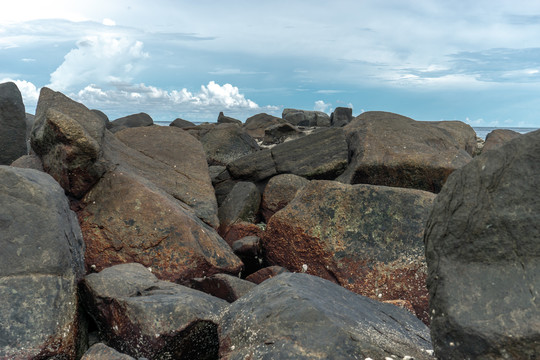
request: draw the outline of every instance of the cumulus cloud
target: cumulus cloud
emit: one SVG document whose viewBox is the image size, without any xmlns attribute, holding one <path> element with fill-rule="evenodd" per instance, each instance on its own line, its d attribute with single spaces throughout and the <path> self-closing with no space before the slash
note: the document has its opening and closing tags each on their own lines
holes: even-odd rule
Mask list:
<svg viewBox="0 0 540 360">
<path fill-rule="evenodd" d="M 143 43 L 126 37 L 118 37 L 111 34 L 105 34 L 97 36 L 89 36 L 77 42 L 77 48 L 72 50 L 66 55 L 62 64 L 51 74 L 49 87 L 58 91 L 68 91 L 92 83 L 109 83 L 115 81 L 130 81 L 140 70 L 141 60 L 148 58 L 149 54 L 143 51 Z"/>
<path fill-rule="evenodd" d="M 17 86 L 21 94 L 27 112 L 33 112 L 33 108 L 36 106 L 39 96 L 39 89 L 32 83 L 25 80 L 16 80 L 9 78 L 5 78 L 1 80 L 0 79 L 0 83 L 10 82 L 14 82 Z"/>
<path fill-rule="evenodd" d="M 331 108 L 332 104 L 328 103 L 326 103 L 322 100 L 317 100 L 319 101 L 315 101 L 314 108 L 315 111 L 319 111 L 326 112 Z"/>
</svg>

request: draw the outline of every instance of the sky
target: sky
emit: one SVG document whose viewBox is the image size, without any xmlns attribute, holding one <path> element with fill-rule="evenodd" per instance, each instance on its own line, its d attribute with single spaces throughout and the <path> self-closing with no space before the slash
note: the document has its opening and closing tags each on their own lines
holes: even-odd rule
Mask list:
<svg viewBox="0 0 540 360">
<path fill-rule="evenodd" d="M 34 114 L 40 88 L 46 86 L 90 107 L 105 112 L 111 120 L 134 113 L 146 112 L 156 121 L 171 121 L 178 117 L 191 121 L 216 121 L 220 111 L 243 121 L 258 112 L 281 116 L 284 107 L 329 112 L 338 107 L 352 107 L 354 116 L 373 110 L 393 112 L 423 121 L 460 120 L 474 126 L 517 127 L 540 127 L 540 1 L 520 0 L 361 0 L 269 0 L 265 1 L 109 0 L 18 0 L 3 5 L 0 14 L 0 83 L 14 81 L 21 91 L 27 112 Z"/>
</svg>

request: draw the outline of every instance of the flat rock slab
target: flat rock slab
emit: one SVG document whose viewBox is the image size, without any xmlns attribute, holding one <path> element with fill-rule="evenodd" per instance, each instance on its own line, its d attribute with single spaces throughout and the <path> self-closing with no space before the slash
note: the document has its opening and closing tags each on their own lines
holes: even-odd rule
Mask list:
<svg viewBox="0 0 540 360">
<path fill-rule="evenodd" d="M 355 294 L 329 281 L 306 274 L 286 273 L 266 281 L 232 304 L 224 313 L 219 325 L 220 345 L 220 359 L 325 359 L 384 359 L 393 355 L 397 358 L 433 359 L 428 353 L 431 348 L 428 328 L 408 311 Z"/>
<path fill-rule="evenodd" d="M 439 359 L 532 359 L 540 354 L 540 219 L 540 188 L 537 181 L 540 176 L 540 130 L 521 136 L 496 149 L 488 151 L 477 157 L 469 164 L 452 174 L 436 200 L 425 232 L 426 256 L 429 271 L 428 282 L 432 320 L 431 329 L 435 351 Z"/>
<path fill-rule="evenodd" d="M 173 283 L 158 280 L 148 269 L 141 265 L 132 263 L 114 266 L 97 273 L 86 275 L 81 286 L 87 309 L 98 325 L 101 338 L 116 350 L 134 357 L 145 357 L 153 359 L 178 359 L 182 358 L 199 359 L 215 359 L 218 351 L 217 322 L 220 313 L 227 306 L 227 302 L 199 291 Z"/>
</svg>

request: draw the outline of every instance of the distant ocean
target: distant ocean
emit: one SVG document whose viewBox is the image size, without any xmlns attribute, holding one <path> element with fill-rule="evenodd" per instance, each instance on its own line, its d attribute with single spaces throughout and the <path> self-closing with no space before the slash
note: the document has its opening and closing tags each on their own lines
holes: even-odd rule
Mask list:
<svg viewBox="0 0 540 360">
<path fill-rule="evenodd" d="M 513 127 L 473 127 L 478 137 L 479 137 L 485 140 L 486 136 L 492 131 L 496 129 L 506 129 L 514 131 L 523 134 L 540 129 L 538 128 L 533 128 Z M 168 126 L 171 122 L 163 121 L 155 121 L 155 124 L 164 126 Z M 193 122 L 197 125 L 201 124 L 201 122 Z"/>
</svg>

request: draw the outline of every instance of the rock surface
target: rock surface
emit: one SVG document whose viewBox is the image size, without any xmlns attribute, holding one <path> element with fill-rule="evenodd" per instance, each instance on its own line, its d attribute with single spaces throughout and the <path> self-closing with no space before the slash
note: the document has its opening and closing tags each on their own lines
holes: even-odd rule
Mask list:
<svg viewBox="0 0 540 360">
<path fill-rule="evenodd" d="M 471 126 L 463 122 L 459 121 L 438 121 L 436 122 L 423 122 L 426 124 L 435 126 L 443 130 L 449 134 L 456 142 L 458 148 L 465 150 L 469 155 L 474 156 L 477 154 L 477 147 L 478 149 L 476 132 L 474 130 Z"/>
<path fill-rule="evenodd" d="M 173 283 L 158 280 L 154 275 L 140 264 L 121 264 L 87 276 L 83 280 L 81 287 L 89 314 L 93 317 L 100 330 L 100 337 L 116 350 L 135 357 L 145 357 L 155 359 L 215 359 L 218 351 L 217 322 L 219 313 L 227 306 L 227 302 L 199 291 Z"/>
<path fill-rule="evenodd" d="M 219 332 L 221 341 L 219 354 L 221 359 L 338 359 L 385 359 L 392 355 L 397 358 L 432 359 L 425 351 L 431 348 L 428 328 L 407 311 L 388 304 L 383 304 L 350 292 L 326 280 L 305 274 L 297 274 L 287 273 L 266 281 L 232 304 L 225 312 L 220 323 Z"/>
<path fill-rule="evenodd" d="M 412 303 L 419 318 L 428 322 L 428 294 L 425 286 L 426 268 L 424 257 L 423 230 L 435 196 L 431 193 L 417 190 L 368 185 L 348 185 L 333 181 L 323 181 L 313 180 L 301 190 L 290 203 L 271 218 L 263 237 L 263 245 L 267 261 L 271 264 L 279 265 L 296 272 L 304 271 L 335 282 L 354 292 L 381 300 L 404 299 Z"/>
<path fill-rule="evenodd" d="M 299 190 L 309 183 L 309 180 L 297 175 L 291 174 L 281 174 L 271 178 L 265 188 L 262 199 L 261 211 L 267 223 L 272 215 L 286 206 L 296 195 Z"/>
<path fill-rule="evenodd" d="M 351 122 L 353 117 L 352 116 L 352 108 L 338 107 L 332 112 L 330 119 L 331 125 L 331 126 L 336 127 L 341 127 L 345 126 Z"/>
<path fill-rule="evenodd" d="M 0 308 L 0 359 L 50 358 L 75 358 L 78 330 L 77 283 L 84 273 L 84 245 L 81 233 L 75 214 L 71 211 L 63 190 L 48 174 L 31 169 L 21 169 L 13 167 L 0 166 L 0 249 L 0 298 L 3 304 Z"/>
<path fill-rule="evenodd" d="M 505 143 L 521 135 L 520 133 L 507 129 L 496 129 L 487 134 L 482 151 L 482 152 L 491 150 L 497 148 L 501 146 Z"/>
<path fill-rule="evenodd" d="M 260 148 L 256 141 L 241 127 L 236 124 L 227 123 L 225 124 L 220 124 L 199 138 L 202 144 L 207 158 L 208 165 L 227 165 L 228 163 L 248 154 L 258 151 Z"/>
<path fill-rule="evenodd" d="M 253 116 L 245 120 L 244 126 L 243 126 L 247 133 L 254 138 L 259 139 L 263 139 L 265 134 L 265 130 L 271 126 L 278 124 L 284 123 L 285 120 L 265 113 L 261 113 Z"/>
<path fill-rule="evenodd" d="M 537 180 L 540 176 L 540 130 L 519 137 L 497 149 L 486 152 L 450 176 L 446 184 L 436 200 L 425 232 L 426 252 L 429 272 L 428 281 L 432 317 L 431 330 L 435 352 L 440 359 L 532 359 L 540 353 L 540 229 L 540 205 L 538 201 L 540 194 Z"/>
<path fill-rule="evenodd" d="M 128 128 L 150 126 L 154 124 L 153 120 L 149 114 L 143 113 L 137 113 L 139 114 L 134 114 L 123 117 L 110 122 L 108 125 L 109 131 L 116 132 Z"/>
<path fill-rule="evenodd" d="M 10 165 L 13 161 L 27 153 L 26 138 L 26 118 L 25 109 L 20 91 L 15 83 L 10 82 L 0 84 L 0 165 Z"/>
<path fill-rule="evenodd" d="M 89 348 L 85 353 L 81 359 L 82 360 L 135 360 L 135 358 L 125 354 L 123 354 L 113 349 L 102 343 L 97 343 Z"/>
<path fill-rule="evenodd" d="M 400 115 L 385 112 L 372 111 L 361 114 L 345 127 L 351 158 L 351 163 L 339 180 L 345 183 L 354 184 L 361 183 L 418 189 L 438 193 L 450 173 L 469 162 L 472 158 L 467 152 L 459 147 L 457 142 L 450 132 L 442 129 L 440 125 L 432 125 L 414 120 Z"/>
<path fill-rule="evenodd" d="M 326 113 L 319 111 L 311 111 L 295 109 L 285 108 L 282 113 L 282 118 L 287 122 L 291 124 L 296 126 L 317 127 L 326 127 L 330 126 L 330 117 Z"/>
<path fill-rule="evenodd" d="M 201 291 L 231 303 L 235 301 L 246 294 L 256 286 L 254 283 L 238 278 L 238 277 L 226 274 L 216 274 L 209 277 L 191 279 L 190 287 L 197 290 Z"/>
<path fill-rule="evenodd" d="M 177 118 L 168 125 L 181 128 L 185 128 L 194 127 L 197 126 L 192 122 L 179 118 Z"/>
<path fill-rule="evenodd" d="M 217 122 L 220 123 L 231 123 L 236 124 L 241 126 L 242 124 L 243 123 L 239 120 L 231 117 L 225 116 L 223 112 L 220 112 L 218 116 Z"/>
<path fill-rule="evenodd" d="M 259 209 L 261 200 L 261 196 L 255 184 L 248 182 L 237 182 L 219 209 L 220 229 L 220 233 L 225 234 L 230 226 L 236 223 L 243 222 L 248 222 L 253 223 L 257 222 Z"/>
</svg>

